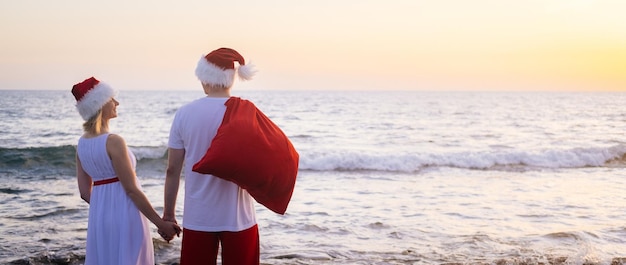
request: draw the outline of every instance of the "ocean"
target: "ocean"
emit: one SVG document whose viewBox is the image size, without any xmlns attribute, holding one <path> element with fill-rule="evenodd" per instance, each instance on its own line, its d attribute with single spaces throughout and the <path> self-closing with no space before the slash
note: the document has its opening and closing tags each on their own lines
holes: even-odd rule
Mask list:
<svg viewBox="0 0 626 265">
<path fill-rule="evenodd" d="M 235 86 L 233 95 L 251 100 L 284 131 L 300 154 L 300 167 L 293 197 L 285 215 L 278 215 L 257 204 L 257 215 L 260 232 L 261 264 L 626 264 L 626 93 L 510 92 L 307 91 L 238 91 Z M 82 121 L 75 108 L 75 100 L 68 91 L 22 91 L 0 90 L 0 264 L 81 264 L 84 260 L 88 205 L 80 199 L 75 178 L 75 145 L 82 132 Z M 178 107 L 203 95 L 200 88 L 196 91 L 119 91 L 118 117 L 110 122 L 111 132 L 122 135 L 138 159 L 137 172 L 144 191 L 159 213 L 163 210 L 163 188 L 169 126 Z M 179 257 L 180 237 L 169 243 L 162 241 L 151 224 L 157 264 L 176 264 Z M 178 220 L 182 221 L 184 191 L 181 184 L 177 208 Z"/>
</svg>

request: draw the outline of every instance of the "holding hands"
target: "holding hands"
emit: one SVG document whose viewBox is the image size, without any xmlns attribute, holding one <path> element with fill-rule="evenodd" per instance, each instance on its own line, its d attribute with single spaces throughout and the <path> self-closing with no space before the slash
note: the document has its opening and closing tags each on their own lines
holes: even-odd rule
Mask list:
<svg viewBox="0 0 626 265">
<path fill-rule="evenodd" d="M 180 237 L 181 228 L 177 223 L 175 219 L 171 220 L 167 220 L 164 218 L 160 225 L 158 227 L 158 232 L 164 240 L 166 240 L 168 243 L 176 236 Z"/>
</svg>

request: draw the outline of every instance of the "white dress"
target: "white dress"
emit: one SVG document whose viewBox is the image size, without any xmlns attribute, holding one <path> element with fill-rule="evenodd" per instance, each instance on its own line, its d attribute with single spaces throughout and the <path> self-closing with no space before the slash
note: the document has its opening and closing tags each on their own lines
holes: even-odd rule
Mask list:
<svg viewBox="0 0 626 265">
<path fill-rule="evenodd" d="M 121 184 L 119 181 L 101 185 L 94 185 L 91 194 L 90 201 L 85 265 L 109 265 L 113 264 L 126 265 L 154 265 L 154 249 L 147 218 L 139 211 L 133 202 L 127 195 Z M 86 173 L 90 175 L 93 181 L 109 179 L 116 177 L 111 161 L 106 151 L 106 142 L 109 134 L 104 134 L 93 138 L 80 138 L 77 147 L 77 154 Z M 136 164 L 136 159 L 133 153 L 128 149 L 133 168 Z"/>
</svg>

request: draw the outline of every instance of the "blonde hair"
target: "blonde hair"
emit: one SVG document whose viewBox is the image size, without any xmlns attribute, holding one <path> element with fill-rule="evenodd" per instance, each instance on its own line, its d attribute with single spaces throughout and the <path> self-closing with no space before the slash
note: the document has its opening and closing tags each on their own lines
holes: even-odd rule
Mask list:
<svg viewBox="0 0 626 265">
<path fill-rule="evenodd" d="M 103 122 L 104 122 L 102 118 L 102 109 L 101 109 L 97 111 L 95 115 L 90 118 L 83 124 L 83 128 L 85 132 L 96 135 L 100 134 L 104 125 Z"/>
</svg>

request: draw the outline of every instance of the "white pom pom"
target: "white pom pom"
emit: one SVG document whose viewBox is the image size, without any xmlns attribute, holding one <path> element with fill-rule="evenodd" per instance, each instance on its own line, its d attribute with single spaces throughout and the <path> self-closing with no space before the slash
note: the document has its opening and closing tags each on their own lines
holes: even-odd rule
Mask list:
<svg viewBox="0 0 626 265">
<path fill-rule="evenodd" d="M 237 71 L 238 73 L 239 78 L 242 80 L 251 80 L 257 71 L 254 66 L 253 64 L 249 63 L 248 64 L 240 66 Z"/>
</svg>

